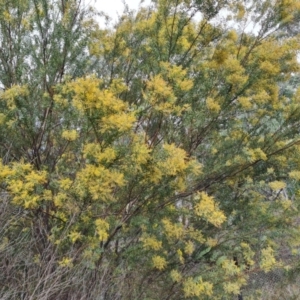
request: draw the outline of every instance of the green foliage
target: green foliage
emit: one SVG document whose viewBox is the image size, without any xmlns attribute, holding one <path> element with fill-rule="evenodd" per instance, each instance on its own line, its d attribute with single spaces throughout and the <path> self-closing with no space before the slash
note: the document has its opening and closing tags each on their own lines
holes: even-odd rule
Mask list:
<svg viewBox="0 0 300 300">
<path fill-rule="evenodd" d="M 250 274 L 288 268 L 286 260 L 280 256 L 282 248 L 279 242 L 283 240 L 289 254 L 297 254 L 300 240 L 298 227 L 300 146 L 299 126 L 300 120 L 299 90 L 294 86 L 289 90 L 281 88 L 300 70 L 297 60 L 299 45 L 296 35 L 286 33 L 299 15 L 300 1 L 226 1 L 158 0 L 135 13 L 126 10 L 113 27 L 101 28 L 93 19 L 94 11 L 75 0 L 54 1 L 34 0 L 30 1 L 2 1 L 0 15 L 0 80 L 4 88 L 0 95 L 0 145 L 1 229 L 0 257 L 5 261 L 1 275 L 0 296 L 4 299 L 223 299 L 238 295 L 247 284 Z M 256 30 L 249 33 L 246 26 L 250 19 Z"/>
</svg>

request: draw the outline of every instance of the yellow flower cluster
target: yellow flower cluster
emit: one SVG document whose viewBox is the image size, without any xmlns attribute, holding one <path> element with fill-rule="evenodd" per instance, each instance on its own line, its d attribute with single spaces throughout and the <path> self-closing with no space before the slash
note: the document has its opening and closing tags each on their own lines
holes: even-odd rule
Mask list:
<svg viewBox="0 0 300 300">
<path fill-rule="evenodd" d="M 66 130 L 62 132 L 62 137 L 68 141 L 73 141 L 77 139 L 78 138 L 78 134 L 76 130 L 74 129 L 72 130 Z"/>
<path fill-rule="evenodd" d="M 16 108 L 16 106 L 15 99 L 19 96 L 27 96 L 29 92 L 27 86 L 13 85 L 13 86 L 2 93 L 1 92 L 0 98 L 6 101 L 6 103 L 9 109 L 12 110 Z"/>
<path fill-rule="evenodd" d="M 194 251 L 195 247 L 192 241 L 189 241 L 185 243 L 184 252 L 189 255 L 191 255 Z"/>
<path fill-rule="evenodd" d="M 33 170 L 33 166 L 29 164 L 25 164 L 21 162 L 19 163 L 15 163 L 10 166 L 5 166 L 0 163 L 0 181 L 4 180 L 6 182 L 8 191 L 12 194 L 12 200 L 14 204 L 23 206 L 25 208 L 32 208 L 37 207 L 40 201 L 45 200 L 49 197 L 47 190 L 44 190 L 40 192 L 37 191 L 37 187 L 41 186 L 47 182 L 47 171 L 37 171 Z"/>
<path fill-rule="evenodd" d="M 95 222 L 96 227 L 96 231 L 100 241 L 105 241 L 107 240 L 109 235 L 108 236 L 109 225 L 105 220 L 98 218 Z"/>
<path fill-rule="evenodd" d="M 112 189 L 116 186 L 123 186 L 125 182 L 124 179 L 124 174 L 115 170 L 107 168 L 101 165 L 97 166 L 92 164 L 88 164 L 78 172 L 77 175 L 74 186 L 74 190 L 79 194 L 77 195 L 83 196 L 89 193 L 94 201 L 100 199 L 104 201 L 111 199 L 111 195 Z"/>
<path fill-rule="evenodd" d="M 270 271 L 273 268 L 277 265 L 277 262 L 274 256 L 274 251 L 271 247 L 267 247 L 267 248 L 262 250 L 261 256 L 260 267 L 266 272 Z"/>
<path fill-rule="evenodd" d="M 71 231 L 73 232 L 70 232 L 69 237 L 72 242 L 73 243 L 74 243 L 82 237 L 80 232 L 75 231 Z"/>
<path fill-rule="evenodd" d="M 162 220 L 163 226 L 164 224 L 165 233 L 169 240 L 170 239 L 179 239 L 184 236 L 185 232 L 182 223 L 177 223 L 173 224 L 169 219 L 165 218 Z"/>
<path fill-rule="evenodd" d="M 207 107 L 210 111 L 218 113 L 221 109 L 220 105 L 217 102 L 217 101 L 211 98 L 207 98 L 206 101 L 206 105 Z"/>
<path fill-rule="evenodd" d="M 84 158 L 93 157 L 98 163 L 109 162 L 113 161 L 116 157 L 117 154 L 114 148 L 110 147 L 103 149 L 101 147 L 98 143 L 89 143 L 85 145 L 84 144 L 83 154 Z"/>
<path fill-rule="evenodd" d="M 165 269 L 165 268 L 167 265 L 167 261 L 162 256 L 156 255 L 152 257 L 152 261 L 154 268 L 155 268 L 161 271 L 161 270 Z"/>
<path fill-rule="evenodd" d="M 201 192 L 197 194 L 196 199 L 200 201 L 195 205 L 195 213 L 200 217 L 202 217 L 212 224 L 217 227 L 221 226 L 221 225 L 224 221 L 225 223 L 226 217 L 223 212 L 219 209 L 213 198 L 214 197 L 208 196 L 205 192 Z"/>
<path fill-rule="evenodd" d="M 274 182 L 270 182 L 269 185 L 270 188 L 275 191 L 280 190 L 286 187 L 286 183 L 281 181 L 272 181 Z"/>
<path fill-rule="evenodd" d="M 78 111 L 83 113 L 85 112 L 89 113 L 93 111 L 98 111 L 101 116 L 101 133 L 112 130 L 116 130 L 120 132 L 124 132 L 131 129 L 136 119 L 134 113 L 128 111 L 127 104 L 121 100 L 115 95 L 125 88 L 118 82 L 114 82 L 110 89 L 101 89 L 102 81 L 94 76 L 83 78 L 81 78 L 69 83 L 64 87 L 63 92 L 67 94 L 69 92 L 73 93 L 72 100 L 72 104 Z M 60 97 L 56 96 L 57 100 Z"/>
<path fill-rule="evenodd" d="M 160 164 L 162 168 L 168 176 L 169 175 L 176 175 L 176 173 L 179 173 L 186 170 L 188 168 L 188 164 L 186 162 L 186 155 L 185 151 L 179 148 L 178 148 L 173 144 L 164 144 L 164 146 L 163 147 L 167 155 L 167 158 L 163 161 Z"/>
<path fill-rule="evenodd" d="M 59 266 L 62 267 L 72 267 L 73 263 L 72 265 L 72 259 L 67 257 L 65 257 L 60 261 L 59 262 Z"/>
<path fill-rule="evenodd" d="M 142 238 L 143 247 L 146 249 L 151 249 L 156 251 L 161 249 L 162 247 L 162 242 L 157 240 L 155 237 L 151 236 L 147 236 Z"/>
<path fill-rule="evenodd" d="M 289 177 L 296 180 L 300 180 L 300 171 L 292 171 L 289 173 Z"/>
<path fill-rule="evenodd" d="M 182 278 L 181 274 L 176 270 L 172 270 L 170 273 L 170 276 L 173 282 L 180 282 Z"/>
<path fill-rule="evenodd" d="M 245 147 L 244 152 L 247 155 L 250 162 L 254 162 L 260 160 L 267 160 L 267 156 L 266 155 L 262 150 L 263 149 L 257 148 L 254 149 L 246 148 Z"/>
<path fill-rule="evenodd" d="M 185 296 L 186 297 L 190 297 L 197 296 L 195 297 L 206 296 L 211 296 L 213 292 L 212 289 L 213 289 L 213 285 L 212 284 L 208 282 L 204 282 L 201 277 L 199 280 L 194 280 L 194 279 L 190 277 L 188 278 L 187 278 L 183 284 L 183 289 Z"/>
</svg>

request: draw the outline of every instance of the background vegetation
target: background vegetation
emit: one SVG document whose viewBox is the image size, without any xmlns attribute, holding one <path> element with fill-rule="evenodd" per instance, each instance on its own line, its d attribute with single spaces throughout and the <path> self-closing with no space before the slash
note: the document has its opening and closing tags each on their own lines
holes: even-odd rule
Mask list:
<svg viewBox="0 0 300 300">
<path fill-rule="evenodd" d="M 126 9 L 116 24 L 101 28 L 96 21 L 97 13 L 79 0 L 0 0 L 0 79 L 3 89 L 0 95 L 0 185 L 1 189 L 0 208 L 0 299 L 145 299 L 234 299 L 242 295 L 258 299 L 255 291 L 262 287 L 252 282 L 255 274 L 274 274 L 289 287 L 291 296 L 297 296 L 292 279 L 297 277 L 299 248 L 300 113 L 298 65 L 300 2 L 296 0 L 256 1 L 228 0 L 157 0 L 136 12 Z"/>
</svg>

